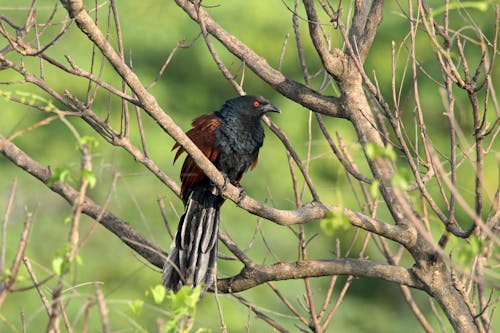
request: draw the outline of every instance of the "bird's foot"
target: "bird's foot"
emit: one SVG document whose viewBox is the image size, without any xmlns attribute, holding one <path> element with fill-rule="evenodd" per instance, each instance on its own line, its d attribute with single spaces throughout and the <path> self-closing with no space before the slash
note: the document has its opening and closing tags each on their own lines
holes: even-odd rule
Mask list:
<svg viewBox="0 0 500 333">
<path fill-rule="evenodd" d="M 223 196 L 224 196 L 223 194 L 227 189 L 228 184 L 232 183 L 231 182 L 228 176 L 223 172 L 221 172 L 223 176 L 224 181 L 221 187 L 220 188 L 220 195 Z"/>
<path fill-rule="evenodd" d="M 236 202 L 239 207 L 240 204 L 244 199 L 247 195 L 246 196 L 246 192 L 242 185 L 238 182 L 233 183 L 233 185 L 237 187 L 239 190 L 240 191 L 239 194 L 237 202 Z"/>
<path fill-rule="evenodd" d="M 237 201 L 235 202 L 239 205 L 243 200 L 246 196 L 246 192 L 242 185 L 237 181 L 231 181 L 228 176 L 224 173 L 222 173 L 224 179 L 224 183 L 223 184 L 220 188 L 220 195 L 226 198 L 223 194 L 227 189 L 228 184 L 231 184 L 239 189 L 239 196 Z"/>
<path fill-rule="evenodd" d="M 242 188 L 241 187 L 240 192 L 237 202 L 237 205 L 240 206 L 241 202 L 244 200 L 247 195 L 246 196 L 246 191 Z"/>
</svg>

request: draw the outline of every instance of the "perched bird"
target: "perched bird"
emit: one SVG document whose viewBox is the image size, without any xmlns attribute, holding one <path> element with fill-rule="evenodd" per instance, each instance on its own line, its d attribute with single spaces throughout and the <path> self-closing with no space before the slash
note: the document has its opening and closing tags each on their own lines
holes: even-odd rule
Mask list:
<svg viewBox="0 0 500 333">
<path fill-rule="evenodd" d="M 184 284 L 193 287 L 201 284 L 204 293 L 214 282 L 216 269 L 219 211 L 224 199 L 217 188 L 197 166 L 191 156 L 186 156 L 181 171 L 181 197 L 185 206 L 185 212 L 180 219 L 176 235 L 163 268 L 163 283 L 166 288 L 177 292 Z M 192 123 L 192 127 L 186 134 L 229 181 L 237 187 L 244 172 L 256 165 L 259 151 L 264 139 L 264 130 L 260 121 L 262 116 L 268 112 L 281 112 L 278 108 L 262 97 L 245 95 L 226 101 L 220 110 L 197 118 Z M 178 144 L 175 144 L 173 150 L 177 149 L 174 163 L 185 150 Z"/>
</svg>

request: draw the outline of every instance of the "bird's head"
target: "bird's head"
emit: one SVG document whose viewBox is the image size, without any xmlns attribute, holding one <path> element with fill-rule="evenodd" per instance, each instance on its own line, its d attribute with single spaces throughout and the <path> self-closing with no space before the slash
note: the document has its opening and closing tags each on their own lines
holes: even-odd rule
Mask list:
<svg viewBox="0 0 500 333">
<path fill-rule="evenodd" d="M 225 105 L 231 109 L 243 115 L 260 118 L 263 115 L 269 112 L 275 112 L 279 113 L 281 112 L 279 108 L 272 104 L 263 97 L 261 96 L 245 95 L 226 101 Z"/>
</svg>

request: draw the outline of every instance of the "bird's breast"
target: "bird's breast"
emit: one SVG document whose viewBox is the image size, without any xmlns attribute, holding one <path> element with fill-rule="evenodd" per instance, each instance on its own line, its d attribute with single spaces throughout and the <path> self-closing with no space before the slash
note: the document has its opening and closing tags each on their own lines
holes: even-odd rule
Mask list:
<svg viewBox="0 0 500 333">
<path fill-rule="evenodd" d="M 238 124 L 227 124 L 219 127 L 216 133 L 216 144 L 219 154 L 215 163 L 218 169 L 226 174 L 231 181 L 238 181 L 242 174 L 247 170 L 257 157 L 258 152 L 263 143 L 264 137 L 264 132 L 262 127 L 259 122 L 258 126 L 241 126 Z"/>
</svg>

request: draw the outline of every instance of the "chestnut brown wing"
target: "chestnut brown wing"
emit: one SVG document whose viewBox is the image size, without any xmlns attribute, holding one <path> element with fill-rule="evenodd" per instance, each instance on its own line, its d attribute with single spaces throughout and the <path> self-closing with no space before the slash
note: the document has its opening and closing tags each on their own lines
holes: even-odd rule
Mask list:
<svg viewBox="0 0 500 333">
<path fill-rule="evenodd" d="M 215 148 L 216 135 L 215 134 L 216 129 L 220 126 L 221 122 L 212 112 L 211 114 L 203 115 L 195 119 L 192 123 L 192 127 L 186 134 L 204 154 L 210 161 L 214 162 L 218 156 L 218 152 Z M 205 177 L 204 173 L 200 170 L 192 158 L 188 154 L 183 164 L 181 171 L 181 196 L 184 201 L 186 201 L 195 186 L 199 184 Z M 177 143 L 173 146 L 172 150 L 178 149 L 174 158 L 174 163 L 185 150 Z"/>
</svg>

